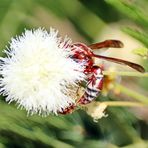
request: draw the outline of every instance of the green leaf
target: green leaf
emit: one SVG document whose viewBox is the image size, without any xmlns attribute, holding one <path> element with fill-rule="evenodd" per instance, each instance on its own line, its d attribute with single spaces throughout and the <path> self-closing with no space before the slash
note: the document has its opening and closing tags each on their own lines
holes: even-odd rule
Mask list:
<svg viewBox="0 0 148 148">
<path fill-rule="evenodd" d="M 128 1 L 118 0 L 105 0 L 106 2 L 107 3 L 111 5 L 115 8 L 120 12 L 125 15 L 129 18 L 138 23 L 144 27 L 146 27 L 147 29 L 148 23 L 148 16 L 142 12 L 136 4 L 127 2 Z"/>
<path fill-rule="evenodd" d="M 144 58 L 145 59 L 147 59 L 148 57 L 148 49 L 143 47 L 144 48 L 139 48 L 132 50 L 133 53 L 138 55 Z"/>
<path fill-rule="evenodd" d="M 141 32 L 137 30 L 129 28 L 130 27 L 125 27 L 121 29 L 123 30 L 122 31 L 128 34 L 138 40 L 142 43 L 147 47 L 148 47 L 148 34 L 145 33 L 141 31 Z"/>
</svg>

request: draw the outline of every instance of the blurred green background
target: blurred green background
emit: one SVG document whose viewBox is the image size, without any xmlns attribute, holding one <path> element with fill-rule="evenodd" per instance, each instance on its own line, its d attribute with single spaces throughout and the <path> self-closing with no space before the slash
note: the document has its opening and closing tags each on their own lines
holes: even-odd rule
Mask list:
<svg viewBox="0 0 148 148">
<path fill-rule="evenodd" d="M 88 44 L 112 38 L 119 39 L 125 43 L 126 49 L 112 53 L 112 50 L 107 53 L 115 56 L 140 63 L 148 70 L 148 60 L 143 60 L 137 56 L 128 51 L 134 48 L 148 47 L 148 0 L 64 0 L 0 0 L 0 47 L 1 51 L 7 46 L 11 38 L 22 33 L 26 29 L 42 27 L 49 30 L 51 26 L 59 30 L 59 33 L 63 36 L 68 35 L 73 41 L 82 42 Z M 108 107 L 107 111 L 108 117 L 100 119 L 97 123 L 93 122 L 93 119 L 83 111 L 75 111 L 72 115 L 60 116 L 62 115 L 56 116 L 51 115 L 47 117 L 33 116 L 27 116 L 26 111 L 18 109 L 14 103 L 8 105 L 3 98 L 0 101 L 0 148 L 33 148 L 37 147 L 50 148 L 72 148 L 76 147 L 97 148 L 115 148 L 119 147 L 128 148 L 148 148 L 148 111 L 147 107 L 139 108 Z M 128 78 L 123 78 L 122 84 L 130 88 L 134 91 L 141 93 L 147 97 L 148 82 L 147 78 Z M 105 97 L 100 97 L 101 100 L 132 100 L 133 98 L 127 94 L 121 93 L 119 96 L 112 93 Z M 4 55 L 2 51 L 0 56 Z"/>
</svg>

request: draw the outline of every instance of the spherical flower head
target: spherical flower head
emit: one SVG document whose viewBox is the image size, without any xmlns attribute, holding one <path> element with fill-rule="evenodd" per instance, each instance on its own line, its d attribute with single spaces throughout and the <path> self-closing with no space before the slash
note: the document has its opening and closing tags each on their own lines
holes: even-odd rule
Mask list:
<svg viewBox="0 0 148 148">
<path fill-rule="evenodd" d="M 58 32 L 51 28 L 49 33 L 43 29 L 40 28 L 36 30 L 27 30 L 22 35 L 12 39 L 10 43 L 10 47 L 5 50 L 7 57 L 1 58 L 0 71 L 1 76 L 0 81 L 0 93 L 6 96 L 6 101 L 10 102 L 15 101 L 19 106 L 24 108 L 30 113 L 35 114 L 33 113 L 45 114 L 54 113 L 56 114 L 63 109 L 69 106 L 69 104 L 75 103 L 75 99 L 73 97 L 76 93 L 76 88 L 78 88 L 78 82 L 85 80 L 85 76 L 83 73 L 84 66 L 83 63 L 76 62 L 70 57 L 74 54 L 70 47 L 71 42 L 70 39 L 66 38 L 63 40 L 58 37 Z"/>
</svg>

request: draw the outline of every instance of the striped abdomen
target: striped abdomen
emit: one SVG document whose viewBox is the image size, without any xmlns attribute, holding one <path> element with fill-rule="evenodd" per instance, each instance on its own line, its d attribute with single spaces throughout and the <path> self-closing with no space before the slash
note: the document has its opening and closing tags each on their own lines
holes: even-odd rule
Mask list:
<svg viewBox="0 0 148 148">
<path fill-rule="evenodd" d="M 83 96 L 79 99 L 78 103 L 81 104 L 85 104 L 89 103 L 94 100 L 97 96 L 99 96 L 101 89 L 102 91 L 103 83 L 103 76 L 101 68 L 97 66 L 93 66 L 91 76 L 89 76 L 88 81 L 86 88 L 86 89 Z"/>
</svg>

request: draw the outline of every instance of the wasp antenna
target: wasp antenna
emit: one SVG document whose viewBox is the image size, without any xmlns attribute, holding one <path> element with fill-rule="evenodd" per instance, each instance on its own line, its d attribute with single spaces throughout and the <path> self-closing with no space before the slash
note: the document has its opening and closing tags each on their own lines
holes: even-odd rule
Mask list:
<svg viewBox="0 0 148 148">
<path fill-rule="evenodd" d="M 106 60 L 112 62 L 124 65 L 126 65 L 140 72 L 144 73 L 145 71 L 145 70 L 141 65 L 131 62 L 116 58 L 101 56 L 102 55 L 97 55 L 93 54 L 94 57 Z"/>
<path fill-rule="evenodd" d="M 88 47 L 92 48 L 90 49 L 94 49 L 107 48 L 111 47 L 116 48 L 122 48 L 124 45 L 121 41 L 117 40 L 105 40 L 105 41 L 93 44 L 89 45 Z"/>
</svg>

